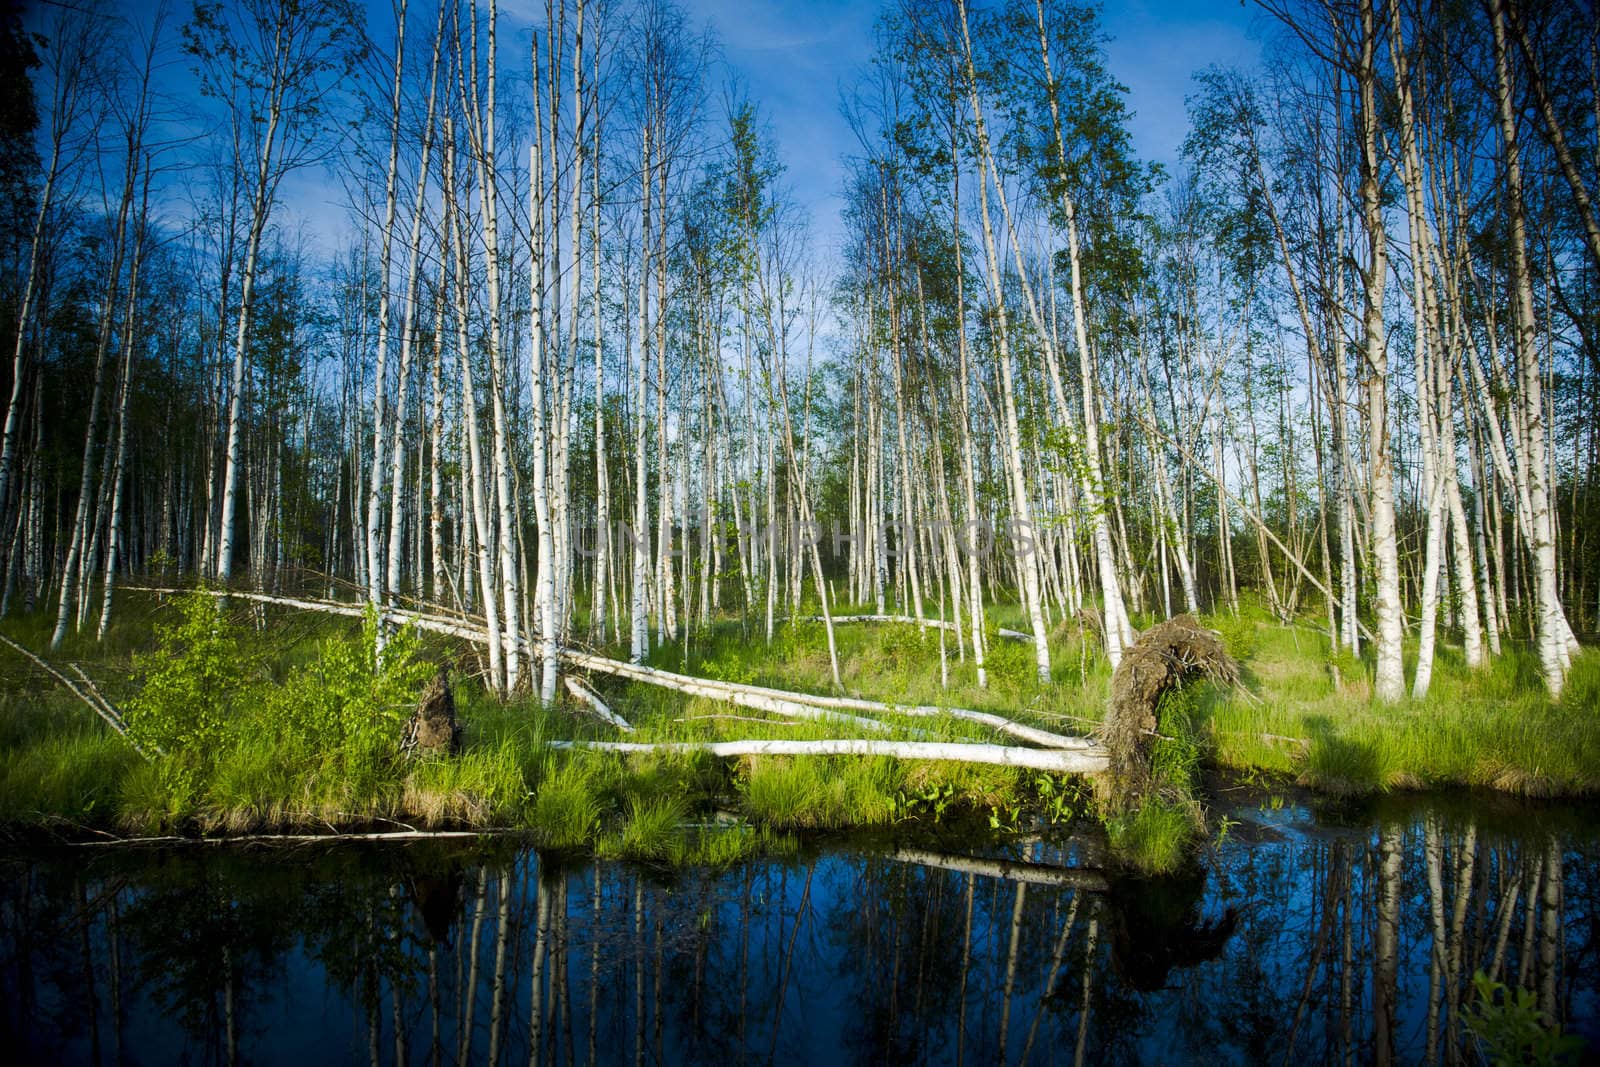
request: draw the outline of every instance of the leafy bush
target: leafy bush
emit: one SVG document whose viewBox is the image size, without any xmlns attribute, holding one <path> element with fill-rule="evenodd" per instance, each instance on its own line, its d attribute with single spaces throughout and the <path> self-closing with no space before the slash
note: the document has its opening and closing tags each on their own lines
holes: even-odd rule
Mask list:
<svg viewBox="0 0 1600 1067">
<path fill-rule="evenodd" d="M 878 650 L 883 668 L 888 671 L 902 671 L 926 664 L 930 656 L 937 657 L 937 644 L 929 644 L 928 636 L 911 623 L 891 623 L 883 626 Z"/>
<path fill-rule="evenodd" d="M 985 668 L 992 684 L 1002 691 L 1019 692 L 1033 684 L 1037 678 L 1037 666 L 1034 649 L 1029 645 L 1013 640 L 1000 638 L 997 628 L 985 634 Z"/>
<path fill-rule="evenodd" d="M 156 652 L 135 662 L 143 685 L 126 706 L 131 735 L 149 750 L 158 752 L 157 771 L 171 811 L 193 810 L 203 798 L 223 807 L 252 807 L 270 798 L 280 802 L 307 786 L 320 770 L 332 773 L 322 782 L 348 794 L 368 793 L 382 781 L 398 748 L 402 724 L 432 667 L 420 658 L 418 637 L 409 626 L 392 634 L 379 655 L 377 614 L 368 611 L 360 636 L 334 636 L 319 644 L 314 661 L 295 671 L 278 687 L 259 682 L 260 658 L 215 598 L 201 590 L 178 599 L 176 619 L 158 626 Z"/>
<path fill-rule="evenodd" d="M 130 736 L 146 750 L 161 752 L 161 776 L 167 787 L 180 801 L 192 797 L 211 768 L 225 741 L 229 703 L 257 668 L 256 658 L 245 649 L 238 626 L 214 599 L 201 588 L 175 600 L 177 619 L 157 624 L 157 649 L 152 655 L 136 657 L 135 666 L 143 685 L 125 707 Z"/>
<path fill-rule="evenodd" d="M 1245 601 L 1236 616 L 1226 611 L 1219 611 L 1205 619 L 1205 625 L 1219 634 L 1227 651 L 1236 660 L 1243 661 L 1249 659 L 1258 651 L 1259 645 L 1258 625 L 1262 620 L 1264 613 Z"/>
<path fill-rule="evenodd" d="M 1534 992 L 1524 989 L 1509 990 L 1503 983 L 1492 981 L 1482 970 L 1475 972 L 1473 979 L 1476 997 L 1464 1017 L 1464 1024 L 1471 1035 L 1478 1041 L 1487 1062 L 1542 1065 L 1577 1062 L 1585 1047 L 1584 1039 L 1571 1035 L 1564 1035 L 1559 1025 L 1548 1026 L 1538 1009 Z"/>
<path fill-rule="evenodd" d="M 390 635 L 381 653 L 378 649 L 378 621 L 369 607 L 359 639 L 340 635 L 322 643 L 316 661 L 295 673 L 283 686 L 268 694 L 262 705 L 268 730 L 298 747 L 309 757 L 319 758 L 351 780 L 369 780 L 397 751 L 402 725 L 412 710 L 418 691 L 435 669 L 421 657 L 416 631 L 409 625 Z"/>
<path fill-rule="evenodd" d="M 695 672 L 706 678 L 738 684 L 753 684 L 756 678 L 756 668 L 741 659 L 736 650 L 728 649 L 717 656 L 701 661 Z"/>
</svg>

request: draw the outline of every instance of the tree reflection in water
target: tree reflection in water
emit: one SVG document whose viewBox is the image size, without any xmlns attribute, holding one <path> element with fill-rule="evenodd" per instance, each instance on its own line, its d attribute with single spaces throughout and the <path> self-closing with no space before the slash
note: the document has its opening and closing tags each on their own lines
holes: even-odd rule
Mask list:
<svg viewBox="0 0 1600 1067">
<path fill-rule="evenodd" d="M 1185 1061 L 1460 1062 L 1476 1055 L 1463 1024 L 1474 970 L 1533 991 L 1544 1015 L 1595 1041 L 1597 984 L 1594 839 L 1570 810 L 1490 810 L 1390 805 L 1337 818 L 1296 808 L 1234 812 L 1246 821 L 1217 852 L 1175 879 L 1145 880 L 1060 869 L 1082 861 L 1083 848 L 1037 841 L 989 848 L 980 862 L 935 849 L 826 846 L 797 860 L 668 874 L 622 865 L 546 857 L 504 841 L 306 848 L 74 849 L 12 855 L 0 893 L 0 1041 L 21 1060 L 90 1063 L 147 1062 L 599 1063 L 861 1061 L 980 1063 Z"/>
</svg>

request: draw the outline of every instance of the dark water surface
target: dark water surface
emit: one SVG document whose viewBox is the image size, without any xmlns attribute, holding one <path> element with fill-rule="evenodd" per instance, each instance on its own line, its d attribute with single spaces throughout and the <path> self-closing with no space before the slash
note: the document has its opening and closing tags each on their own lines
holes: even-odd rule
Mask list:
<svg viewBox="0 0 1600 1067">
<path fill-rule="evenodd" d="M 1156 881 L 1103 875 L 1093 842 L 1014 840 L 975 847 L 969 835 L 803 846 L 799 857 L 668 875 L 629 865 L 546 857 L 510 841 L 24 850 L 0 857 L 0 1056 L 6 1062 L 315 1064 L 329 1062 L 769 1063 L 1370 1062 L 1474 1059 L 1460 1020 L 1474 968 L 1535 990 L 1541 1005 L 1600 1050 L 1597 880 L 1600 840 L 1589 808 L 1523 805 L 1480 797 L 1318 810 L 1290 797 L 1235 800 L 1232 828 L 1188 876 Z"/>
</svg>

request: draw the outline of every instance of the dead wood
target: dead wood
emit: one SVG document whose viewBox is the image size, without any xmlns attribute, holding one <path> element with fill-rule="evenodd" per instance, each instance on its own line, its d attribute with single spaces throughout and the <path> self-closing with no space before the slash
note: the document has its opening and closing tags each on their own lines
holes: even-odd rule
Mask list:
<svg viewBox="0 0 1600 1067">
<path fill-rule="evenodd" d="M 1152 786 L 1149 746 L 1157 728 L 1157 714 L 1161 700 L 1168 693 L 1200 678 L 1227 685 L 1238 684 L 1239 669 L 1216 632 L 1206 629 L 1192 615 L 1180 614 L 1150 629 L 1123 653 L 1122 659 L 1112 678 L 1110 707 L 1099 734 L 1109 754 L 1113 796 L 1119 805 L 1133 804 Z"/>
<path fill-rule="evenodd" d="M 454 703 L 448 680 L 448 666 L 442 664 L 436 677 L 423 692 L 416 708 L 406 725 L 402 740 L 402 748 L 410 757 L 455 756 L 461 752 L 461 728 L 456 716 Z"/>
</svg>

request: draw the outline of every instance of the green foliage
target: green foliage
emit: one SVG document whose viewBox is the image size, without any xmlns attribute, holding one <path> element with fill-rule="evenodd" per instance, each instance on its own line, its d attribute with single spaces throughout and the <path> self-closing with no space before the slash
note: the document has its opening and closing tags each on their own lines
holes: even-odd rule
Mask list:
<svg viewBox="0 0 1600 1067">
<path fill-rule="evenodd" d="M 853 758 L 759 758 L 734 764 L 700 753 L 627 756 L 549 752 L 548 737 L 612 736 L 601 727 L 462 683 L 455 694 L 468 745 L 460 758 L 412 762 L 395 759 L 401 723 L 430 671 L 414 633 L 401 630 L 376 654 L 376 628 L 296 616 L 247 635 L 204 593 L 178 600 L 155 632 L 130 626 L 117 648 L 139 649 L 126 691 L 101 681 L 146 739 L 159 738 L 166 754 L 147 764 L 71 702 L 17 673 L 0 678 L 0 819 L 214 832 L 384 824 L 530 827 L 546 845 L 668 863 L 730 863 L 753 853 L 794 847 L 784 831 L 876 826 L 967 817 L 1003 831 L 1074 822 L 1089 806 L 1076 779 L 983 765 Z M 1167 871 L 1184 863 L 1200 825 L 1190 793 L 1207 758 L 1273 784 L 1295 776 L 1318 789 L 1361 792 L 1460 783 L 1528 794 L 1600 790 L 1599 653 L 1579 654 L 1560 703 L 1544 697 L 1530 650 L 1515 644 L 1485 668 L 1469 672 L 1449 644 L 1442 649 L 1430 698 L 1389 707 L 1374 706 L 1359 667 L 1334 684 L 1327 636 L 1311 626 L 1280 626 L 1248 602 L 1211 624 L 1237 628 L 1250 650 L 1250 696 L 1199 686 L 1169 695 L 1159 708 L 1152 757 L 1163 787 L 1151 801 L 1106 826 L 1115 854 L 1139 870 Z M 841 665 L 851 691 L 874 699 L 983 708 L 1056 730 L 1100 714 L 1110 676 L 1103 657 L 1065 627 L 1050 637 L 1058 680 L 1040 686 L 1027 643 L 993 640 L 990 688 L 978 689 L 971 660 L 950 659 L 950 688 L 940 685 L 935 631 L 862 623 L 838 628 Z M 689 673 L 757 680 L 820 692 L 829 685 L 821 624 L 785 625 L 769 647 L 726 618 L 697 633 Z M 620 683 L 609 695 L 646 741 L 837 737 L 833 724 L 776 722 L 768 726 L 708 701 Z M 950 718 L 889 719 L 942 740 L 1002 740 L 985 728 Z M 729 826 L 694 822 L 732 792 L 743 817 Z M 989 624 L 1023 625 L 1015 605 L 993 604 Z"/>
<path fill-rule="evenodd" d="M 954 782 L 933 783 L 916 790 L 901 790 L 890 800 L 890 809 L 897 819 L 920 817 L 931 817 L 933 822 L 939 822 L 951 804 L 962 799 Z"/>
<path fill-rule="evenodd" d="M 1205 625 L 1219 634 L 1228 653 L 1241 662 L 1250 659 L 1259 649 L 1258 629 L 1267 614 L 1256 605 L 1243 599 L 1237 615 L 1227 611 L 1220 611 L 1204 618 Z"/>
<path fill-rule="evenodd" d="M 680 798 L 670 795 L 650 799 L 630 798 L 618 845 L 618 853 L 624 857 L 639 860 L 666 860 L 681 854 L 685 846 L 681 824 L 685 818 Z"/>
<path fill-rule="evenodd" d="M 419 762 L 406 778 L 401 807 L 407 818 L 427 826 L 456 825 L 468 826 L 513 825 L 524 820 L 531 796 L 523 770 L 524 749 L 514 741 L 504 740 L 467 751 L 456 759 L 435 759 Z"/>
<path fill-rule="evenodd" d="M 736 651 L 730 649 L 717 656 L 703 660 L 697 666 L 698 673 L 707 678 L 738 684 L 753 684 L 756 679 L 756 670 L 754 666 L 742 660 Z"/>
<path fill-rule="evenodd" d="M 698 866 L 723 867 L 758 856 L 780 858 L 794 856 L 798 851 L 798 842 L 790 835 L 772 832 L 765 827 L 756 827 L 743 821 L 729 825 L 706 829 L 693 836 L 682 854 L 682 862 Z"/>
<path fill-rule="evenodd" d="M 996 628 L 986 635 L 985 666 L 991 685 L 1009 693 L 1018 693 L 1035 683 L 1037 676 L 1037 665 L 1033 648 L 1023 642 L 1001 638 Z"/>
<path fill-rule="evenodd" d="M 1083 814 L 1086 808 L 1084 789 L 1069 779 L 1046 773 L 1035 773 L 1032 782 L 1033 790 L 1040 816 L 1047 824 L 1064 825 L 1072 822 Z"/>
<path fill-rule="evenodd" d="M 753 820 L 779 829 L 826 829 L 853 826 L 883 826 L 896 818 L 896 796 L 901 785 L 900 768 L 889 758 L 839 759 L 801 758 L 762 758 L 749 761 L 745 776 L 739 784 L 745 810 Z"/>
<path fill-rule="evenodd" d="M 315 661 L 268 694 L 262 706 L 266 729 L 324 762 L 324 766 L 351 781 L 364 782 L 381 773 L 397 753 L 403 723 L 412 710 L 419 690 L 435 669 L 421 658 L 417 632 L 409 625 L 390 635 L 380 654 L 378 647 L 378 620 L 369 606 L 359 639 L 341 635 L 323 641 Z"/>
<path fill-rule="evenodd" d="M 1043 772 L 1032 772 L 1012 796 L 997 799 L 990 807 L 989 822 L 991 830 L 1024 830 L 1032 819 L 1050 826 L 1067 826 L 1087 812 L 1085 791 L 1070 779 Z"/>
<path fill-rule="evenodd" d="M 1157 710 L 1157 735 L 1151 746 L 1152 773 L 1155 781 L 1165 788 L 1177 794 L 1187 796 L 1193 787 L 1201 756 L 1200 746 L 1193 727 L 1194 699 L 1192 690 L 1174 689 L 1164 695 Z"/>
<path fill-rule="evenodd" d="M 240 692 L 257 665 L 242 641 L 238 625 L 203 588 L 175 600 L 176 618 L 157 625 L 157 649 L 152 655 L 136 657 L 135 664 L 143 685 L 125 708 L 130 736 L 148 751 L 157 752 L 164 779 L 179 799 L 192 797 L 210 770 L 225 741 L 229 704 Z"/>
<path fill-rule="evenodd" d="M 408 626 L 390 636 L 380 656 L 378 619 L 369 611 L 359 636 L 336 632 L 317 644 L 309 661 L 291 671 L 280 686 L 261 680 L 262 658 L 213 596 L 198 590 L 176 600 L 176 618 L 157 626 L 155 652 L 135 658 L 139 688 L 126 705 L 130 734 L 155 756 L 156 783 L 140 780 L 122 802 L 124 819 L 142 817 L 162 826 L 183 815 L 203 815 L 202 823 L 235 830 L 288 820 L 322 808 L 347 816 L 391 805 L 401 789 L 396 758 L 403 722 L 413 707 L 418 689 L 434 668 L 421 658 L 417 636 Z"/>
<path fill-rule="evenodd" d="M 124 828 L 138 832 L 153 832 L 168 829 L 182 814 L 178 801 L 169 789 L 159 766 L 153 763 L 141 762 L 131 767 L 120 783 L 116 821 Z"/>
<path fill-rule="evenodd" d="M 1475 997 L 1464 1015 L 1463 1024 L 1477 1042 L 1486 1061 L 1493 1064 L 1519 1064 L 1550 1065 L 1578 1062 L 1586 1045 L 1581 1037 L 1563 1034 L 1560 1024 L 1548 1025 L 1538 1008 L 1534 992 L 1526 989 L 1509 989 L 1502 983 L 1491 980 L 1481 969 L 1473 975 Z"/>
<path fill-rule="evenodd" d="M 1428 698 L 1387 706 L 1374 704 L 1364 672 L 1340 670 L 1341 686 L 1335 689 L 1326 635 L 1308 629 L 1272 626 L 1259 629 L 1259 650 L 1249 665 L 1257 697 L 1223 696 L 1210 699 L 1194 717 L 1217 764 L 1240 771 L 1256 770 L 1299 778 L 1304 784 L 1325 792 L 1352 794 L 1453 785 L 1539 796 L 1600 791 L 1600 725 L 1585 689 L 1600 671 L 1600 654 L 1588 649 L 1577 657 L 1561 702 L 1551 702 L 1539 685 L 1536 660 L 1527 646 L 1508 642 L 1503 655 L 1476 670 L 1466 669 L 1455 649 L 1442 648 Z"/>
<path fill-rule="evenodd" d="M 789 759 L 765 759 L 753 761 L 740 785 L 745 810 L 755 820 L 774 826 L 797 827 L 813 825 L 813 813 L 817 810 L 821 787 L 820 776 L 816 773 L 814 760 L 797 761 Z"/>
<path fill-rule="evenodd" d="M 1561 707 L 1566 711 L 1576 714 L 1593 714 L 1600 706 L 1600 654 L 1591 653 L 1574 657 L 1561 696 Z"/>
<path fill-rule="evenodd" d="M 118 782 L 139 759 L 125 741 L 111 733 L 86 731 L 47 737 L 0 763 L 0 821 L 21 822 L 61 818 L 76 821 L 100 820 L 113 810 Z"/>
<path fill-rule="evenodd" d="M 912 623 L 893 623 L 882 626 L 877 652 L 883 668 L 892 671 L 905 671 L 927 662 L 931 655 L 937 657 L 937 645 L 929 643 L 930 635 Z"/>
</svg>

